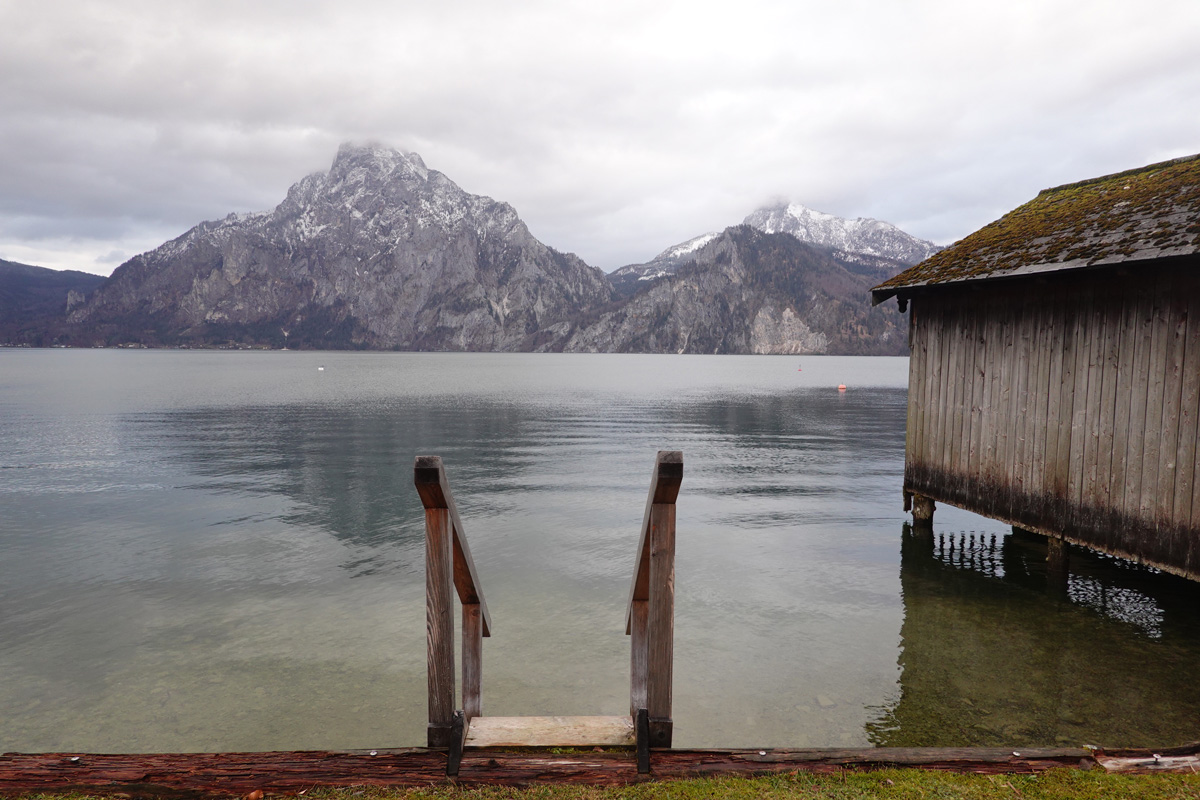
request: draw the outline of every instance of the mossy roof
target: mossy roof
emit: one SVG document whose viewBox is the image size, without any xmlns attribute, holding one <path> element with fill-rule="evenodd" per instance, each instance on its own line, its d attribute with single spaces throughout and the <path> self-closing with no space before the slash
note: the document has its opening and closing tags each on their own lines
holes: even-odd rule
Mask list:
<svg viewBox="0 0 1200 800">
<path fill-rule="evenodd" d="M 1034 199 L 871 290 L 875 304 L 907 288 L 1072 269 L 1200 253 L 1200 154 L 1044 190 Z"/>
</svg>

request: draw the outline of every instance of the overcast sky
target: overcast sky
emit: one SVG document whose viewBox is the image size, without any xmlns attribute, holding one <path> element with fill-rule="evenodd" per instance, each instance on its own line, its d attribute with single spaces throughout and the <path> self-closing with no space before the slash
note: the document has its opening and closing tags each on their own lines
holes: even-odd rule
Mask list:
<svg viewBox="0 0 1200 800">
<path fill-rule="evenodd" d="M 594 0 L 587 2 L 239 0 L 100 1 L 0 0 L 0 259 L 108 274 L 121 262 L 204 221 L 238 211 L 272 209 L 303 175 L 328 168 L 341 141 L 372 141 L 415 152 L 466 190 L 510 202 L 539 239 L 604 269 L 645 261 L 672 244 L 736 223 L 761 204 L 787 199 L 845 217 L 872 216 L 939 243 L 951 243 L 1051 186 L 1200 151 L 1200 3 L 1195 0 L 821 0 L 743 0 L 737 3 Z"/>
</svg>

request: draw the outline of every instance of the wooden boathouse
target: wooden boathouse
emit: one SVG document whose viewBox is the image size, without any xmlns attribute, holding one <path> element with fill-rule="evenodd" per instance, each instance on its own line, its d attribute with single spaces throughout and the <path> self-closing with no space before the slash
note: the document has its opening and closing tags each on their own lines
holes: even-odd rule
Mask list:
<svg viewBox="0 0 1200 800">
<path fill-rule="evenodd" d="M 1200 581 L 1200 470 L 1197 465 L 1200 406 L 1200 156 L 1192 156 L 1051 189 L 939 253 L 874 288 L 875 305 L 896 296 L 902 311 L 910 307 L 910 368 L 904 492 L 917 524 L 931 520 L 935 501 L 958 506 L 1064 542 L 1079 544 Z"/>
</svg>

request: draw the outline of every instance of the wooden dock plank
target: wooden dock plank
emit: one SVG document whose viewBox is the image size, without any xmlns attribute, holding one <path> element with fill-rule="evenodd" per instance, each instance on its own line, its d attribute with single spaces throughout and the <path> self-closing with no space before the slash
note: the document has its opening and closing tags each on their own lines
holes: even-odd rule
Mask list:
<svg viewBox="0 0 1200 800">
<path fill-rule="evenodd" d="M 464 747 L 579 747 L 632 746 L 636 744 L 635 730 L 632 718 L 628 716 L 552 716 L 492 717 L 482 716 L 472 720 L 467 730 Z"/>
</svg>

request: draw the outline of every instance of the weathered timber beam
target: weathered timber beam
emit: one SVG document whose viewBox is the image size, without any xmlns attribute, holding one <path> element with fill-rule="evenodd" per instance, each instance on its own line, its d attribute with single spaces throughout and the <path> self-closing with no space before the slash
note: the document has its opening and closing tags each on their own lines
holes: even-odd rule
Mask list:
<svg viewBox="0 0 1200 800">
<path fill-rule="evenodd" d="M 326 751 L 184 754 L 7 753 L 0 756 L 0 795 L 77 790 L 179 800 L 186 797 L 235 797 L 259 790 L 269 793 L 297 795 L 317 787 L 360 786 L 415 787 L 446 783 L 447 752 L 424 747 L 367 751 Z M 1144 761 L 1158 752 L 1161 761 L 1200 754 L 1199 746 L 1151 751 L 1020 748 L 910 748 L 714 750 L 652 750 L 650 754 L 655 779 L 723 775 L 751 775 L 805 771 L 820 772 L 907 767 L 990 774 L 1033 773 L 1056 767 L 1086 767 L 1110 757 Z M 635 749 L 557 754 L 545 750 L 511 751 L 481 749 L 463 753 L 457 783 L 468 785 L 514 785 L 544 783 L 599 785 L 623 785 L 639 781 Z M 1121 771 L 1147 772 L 1163 771 L 1150 765 L 1132 763 L 1120 765 Z"/>
<path fill-rule="evenodd" d="M 453 527 L 453 558 L 454 582 L 461 604 L 478 604 L 483 623 L 482 632 L 483 637 L 490 637 L 491 623 L 490 617 L 462 523 L 458 513 L 441 458 L 437 456 L 417 456 L 414 465 L 414 483 L 425 509 L 448 509 Z"/>
<path fill-rule="evenodd" d="M 683 475 L 683 456 L 681 451 L 658 451 L 646 504 L 640 533 L 635 566 L 626 617 L 627 635 L 631 633 L 631 619 L 634 600 L 649 600 L 651 535 L 653 506 L 658 505 L 675 505 Z"/>
</svg>

